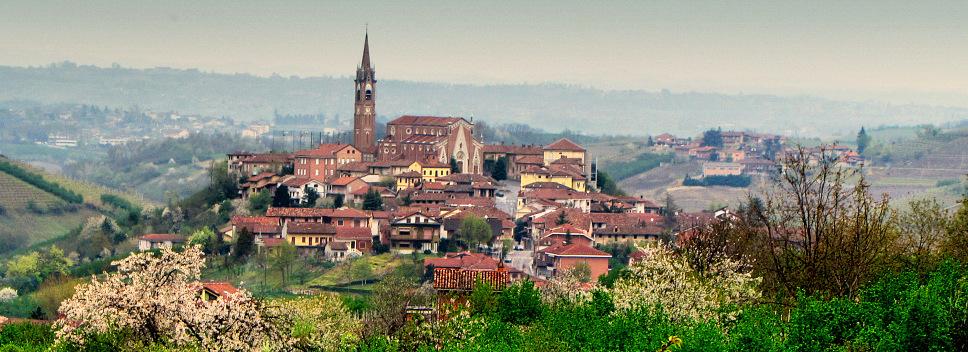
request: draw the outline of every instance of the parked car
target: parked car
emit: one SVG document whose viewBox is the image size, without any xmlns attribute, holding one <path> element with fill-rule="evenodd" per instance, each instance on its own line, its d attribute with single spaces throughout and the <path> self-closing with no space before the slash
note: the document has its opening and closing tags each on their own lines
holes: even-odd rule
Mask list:
<svg viewBox="0 0 968 352">
<path fill-rule="evenodd" d="M 504 261 L 504 263 L 510 263 L 508 264 L 512 263 L 512 260 L 509 258 L 505 258 Z"/>
</svg>

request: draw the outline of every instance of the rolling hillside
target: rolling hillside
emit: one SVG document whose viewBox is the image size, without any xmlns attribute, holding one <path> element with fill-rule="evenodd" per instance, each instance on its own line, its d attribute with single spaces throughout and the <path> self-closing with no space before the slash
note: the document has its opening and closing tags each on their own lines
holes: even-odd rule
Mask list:
<svg viewBox="0 0 968 352">
<path fill-rule="evenodd" d="M 73 204 L 52 193 L 42 189 L 8 173 L 0 171 L 0 225 L 0 253 L 25 247 L 63 235 L 85 223 L 90 217 L 100 216 L 105 206 L 101 201 L 101 194 L 115 194 L 141 205 L 150 205 L 140 198 L 89 184 L 45 173 L 39 170 L 14 162 L 14 164 L 34 174 L 40 175 L 45 179 L 83 197 L 83 203 Z M 0 158 L 0 162 L 10 162 L 10 159 Z"/>
</svg>

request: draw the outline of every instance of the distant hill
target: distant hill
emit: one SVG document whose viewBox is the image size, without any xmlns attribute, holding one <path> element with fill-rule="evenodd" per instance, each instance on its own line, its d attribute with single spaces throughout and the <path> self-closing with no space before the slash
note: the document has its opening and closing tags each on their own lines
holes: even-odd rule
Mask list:
<svg viewBox="0 0 968 352">
<path fill-rule="evenodd" d="M 0 162 L 11 162 L 33 174 L 39 175 L 44 179 L 62 187 L 72 193 L 82 195 L 83 203 L 72 203 L 53 193 L 44 190 L 0 169 L 0 253 L 25 247 L 63 235 L 87 222 L 90 217 L 101 216 L 103 210 L 108 208 L 100 199 L 102 194 L 110 194 L 119 195 L 136 204 L 149 205 L 138 197 L 124 194 L 86 183 L 62 178 L 5 158 L 0 157 Z"/>
<path fill-rule="evenodd" d="M 863 125 L 938 123 L 968 118 L 968 109 L 917 105 L 893 105 L 870 102 L 844 102 L 811 97 L 785 97 L 769 95 L 731 95 L 687 92 L 609 91 L 557 84 L 480 86 L 389 80 L 382 80 L 378 92 L 378 113 L 385 118 L 407 113 L 472 116 L 493 123 L 522 123 L 552 131 L 568 129 L 593 134 L 657 134 L 663 132 L 694 134 L 706 128 L 716 127 L 778 132 L 793 135 L 826 135 L 833 131 L 854 130 Z M 103 68 L 64 63 L 44 67 L 0 67 L 0 100 L 33 100 L 45 103 L 85 103 L 112 106 L 138 106 L 148 109 L 233 117 L 243 121 L 272 119 L 274 113 L 340 115 L 345 122 L 352 116 L 350 77 L 260 77 L 242 74 L 216 74 L 168 68 L 145 69 Z"/>
</svg>

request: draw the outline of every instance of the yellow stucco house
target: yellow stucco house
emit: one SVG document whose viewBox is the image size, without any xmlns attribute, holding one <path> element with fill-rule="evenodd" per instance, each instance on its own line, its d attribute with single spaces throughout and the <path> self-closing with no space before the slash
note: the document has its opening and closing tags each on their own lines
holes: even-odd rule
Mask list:
<svg viewBox="0 0 968 352">
<path fill-rule="evenodd" d="M 586 149 L 566 138 L 562 138 L 554 142 L 543 147 L 544 166 L 548 166 L 560 159 L 577 159 L 578 163 L 582 168 L 585 164 L 586 156 Z"/>
<path fill-rule="evenodd" d="M 435 182 L 438 177 L 448 176 L 451 172 L 450 165 L 442 162 L 431 160 L 426 161 L 416 161 L 409 165 L 409 170 L 417 172 L 421 174 L 422 181 L 427 182 Z"/>
</svg>

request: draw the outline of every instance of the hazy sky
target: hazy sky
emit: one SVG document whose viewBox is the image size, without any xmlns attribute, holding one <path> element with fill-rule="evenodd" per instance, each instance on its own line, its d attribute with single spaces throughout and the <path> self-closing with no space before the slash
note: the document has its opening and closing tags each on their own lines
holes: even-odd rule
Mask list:
<svg viewBox="0 0 968 352">
<path fill-rule="evenodd" d="M 206 1 L 20 1 L 0 0 L 0 65 L 28 66 L 68 60 L 83 64 L 194 68 L 219 72 L 311 76 L 352 74 L 360 59 L 364 24 L 369 23 L 372 56 L 380 78 L 467 83 L 520 83 L 565 82 L 609 89 L 690 90 L 730 93 L 808 94 L 829 97 L 968 106 L 968 1 L 935 2 L 925 1 L 664 1 L 660 2 L 534 1 L 515 3 L 500 1 L 437 2 L 295 1 L 290 2 Z"/>
</svg>

